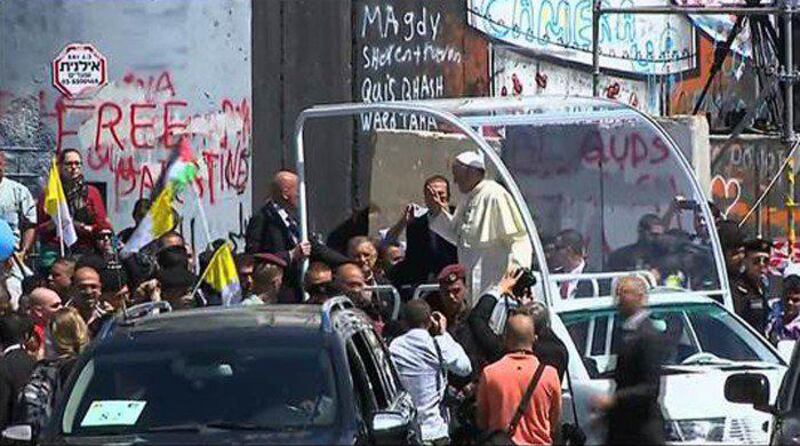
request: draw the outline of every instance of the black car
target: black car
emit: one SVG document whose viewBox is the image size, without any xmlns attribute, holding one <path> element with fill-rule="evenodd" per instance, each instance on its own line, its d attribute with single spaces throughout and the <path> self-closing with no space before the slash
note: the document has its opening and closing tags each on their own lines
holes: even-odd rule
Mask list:
<svg viewBox="0 0 800 446">
<path fill-rule="evenodd" d="M 739 373 L 731 375 L 726 381 L 724 390 L 726 399 L 735 403 L 751 404 L 757 410 L 772 414 L 773 418 L 770 445 L 800 444 L 800 344 L 793 341 L 782 341 L 777 347 L 784 355 L 789 356 L 783 351 L 794 343 L 790 364 L 784 376 L 774 404 L 770 404 L 770 382 L 764 374 L 756 372 Z"/>
<path fill-rule="evenodd" d="M 402 388 L 386 348 L 375 333 L 368 318 L 344 298 L 335 298 L 322 305 L 276 305 L 192 310 L 116 320 L 81 357 L 66 384 L 51 421 L 38 440 L 46 445 L 85 444 L 312 444 L 414 444 L 420 441 L 415 409 L 408 393 Z M 25 427 L 14 427 L 4 433 L 5 438 L 18 437 Z"/>
</svg>

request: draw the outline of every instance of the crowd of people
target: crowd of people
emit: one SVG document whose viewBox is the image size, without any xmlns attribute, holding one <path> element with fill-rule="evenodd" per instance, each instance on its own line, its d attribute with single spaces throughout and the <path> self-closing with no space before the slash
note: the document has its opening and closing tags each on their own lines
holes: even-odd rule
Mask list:
<svg viewBox="0 0 800 446">
<path fill-rule="evenodd" d="M 510 435 L 519 440 L 551 443 L 559 433 L 560 381 L 566 371 L 566 348 L 548 328 L 546 308 L 533 301 L 530 290 L 533 278 L 523 266 L 531 264 L 532 251 L 520 213 L 504 188 L 486 177 L 482 158 L 468 151 L 458 157 L 452 173 L 456 184 L 469 197 L 461 207 L 450 207 L 450 182 L 442 175 L 426 180 L 423 191 L 428 211 L 421 213 L 410 205 L 402 219 L 378 241 L 363 234 L 351 234 L 340 244 L 301 240 L 297 219 L 298 178 L 285 170 L 274 175 L 267 203 L 253 214 L 247 228 L 244 251 L 233 256 L 242 293 L 236 305 L 265 305 L 277 303 L 323 303 L 329 298 L 344 294 L 373 321 L 374 329 L 387 341 L 398 370 L 418 407 L 424 441 L 437 444 L 449 441 L 452 421 L 444 406 L 472 407 L 473 416 L 458 416 L 461 439 L 474 438 L 476 428 L 501 429 L 521 398 L 501 375 L 514 372 L 521 381 L 538 367 L 539 360 L 531 361 L 535 349 L 542 349 L 541 360 L 554 365 L 541 373 L 541 383 L 531 390 L 535 403 L 515 423 Z M 126 256 L 120 254 L 153 202 L 141 198 L 133 208 L 134 226 L 116 232 L 108 218 L 99 191 L 83 181 L 81 152 L 64 149 L 57 158 L 60 178 L 78 241 L 63 253 L 57 224 L 45 210 L 42 196 L 36 201 L 26 187 L 4 175 L 5 157 L 0 153 L 0 211 L 14 237 L 15 249 L 5 260 L 0 290 L 0 342 L 4 350 L 0 362 L 0 428 L 20 421 L 31 425 L 36 433 L 50 416 L 54 399 L 80 353 L 116 315 L 137 304 L 164 301 L 176 310 L 222 304 L 219 294 L 200 279 L 213 254 L 226 241 L 214 240 L 205 251 L 195 254 L 177 230 L 167 232 L 137 252 Z M 400 292 L 405 303 L 400 317 L 393 313 L 392 294 L 374 290 L 391 285 Z M 437 282 L 440 288 L 420 299 L 409 298 L 418 284 Z M 509 348 L 514 349 L 510 360 L 522 363 L 522 369 L 502 362 Z M 405 247 L 399 243 L 403 232 L 407 232 Z M 543 413 L 540 404 L 553 406 Z M 502 390 L 480 391 L 500 386 Z"/>
<path fill-rule="evenodd" d="M 340 243 L 315 237 L 302 241 L 297 217 L 298 177 L 284 170 L 273 177 L 268 201 L 253 214 L 246 231 L 244 251 L 233 256 L 242 296 L 234 303 L 245 306 L 284 303 L 320 304 L 337 295 L 347 295 L 371 320 L 376 332 L 385 339 L 399 374 L 416 405 L 423 439 L 427 444 L 469 443 L 487 435 L 506 437 L 519 444 L 581 443 L 581 431 L 561 422 L 561 386 L 568 364 L 567 348 L 550 328 L 548 308 L 533 297 L 532 250 L 523 218 L 507 190 L 487 177 L 483 158 L 471 151 L 457 156 L 451 176 L 465 199 L 457 206 L 451 206 L 450 182 L 442 175 L 432 176 L 422 185 L 426 209 L 410 204 L 398 221 L 377 239 L 351 232 Z M 175 311 L 223 304 L 220 294 L 200 279 L 216 250 L 227 242 L 219 239 L 197 254 L 176 229 L 167 232 L 137 252 L 123 257 L 120 252 L 152 205 L 149 199 L 138 200 L 133 209 L 134 226 L 117 232 L 109 221 L 98 189 L 83 182 L 81 153 L 67 149 L 58 154 L 59 173 L 78 240 L 63 256 L 56 224 L 24 186 L 4 176 L 5 159 L 0 153 L 0 210 L 15 239 L 16 250 L 5 260 L 0 294 L 0 427 L 22 420 L 38 429 L 47 418 L 56 394 L 79 354 L 114 316 L 136 304 L 164 301 Z M 785 297 L 770 311 L 763 293 L 765 242 L 748 242 L 727 222 L 717 222 L 724 247 L 738 314 L 774 340 L 800 338 L 800 269 L 788 268 L 782 284 Z M 596 407 L 614 419 L 651 410 L 659 391 L 649 374 L 623 374 L 615 396 L 595 401 Z M 639 241 L 610 255 L 609 262 L 623 271 L 653 267 L 655 240 L 664 236 L 663 219 L 648 215 L 639 222 Z M 549 266 L 557 272 L 578 274 L 586 270 L 586 247 L 581 233 L 568 228 L 544 243 Z M 627 329 L 646 339 L 651 333 L 642 321 L 647 284 L 639 278 L 628 277 L 617 282 L 609 292 L 617 296 Z M 613 432 L 624 441 L 660 442 L 653 427 L 644 422 L 639 430 L 623 423 Z M 598 293 L 579 280 L 562 281 L 557 292 L 562 299 L 585 297 Z M 439 288 L 417 299 L 411 298 L 419 284 L 437 283 Z M 394 312 L 392 287 L 404 302 L 399 317 Z M 635 402 L 627 401 L 629 386 L 639 392 Z M 634 363 L 639 350 L 630 346 Z"/>
<path fill-rule="evenodd" d="M 771 267 L 773 244 L 768 240 L 757 238 L 748 240 L 736 221 L 731 220 L 718 222 L 718 231 L 722 245 L 735 312 L 740 316 L 755 330 L 764 335 L 774 344 L 783 341 L 795 341 L 800 339 L 800 264 L 788 262 L 781 270 Z"/>
</svg>

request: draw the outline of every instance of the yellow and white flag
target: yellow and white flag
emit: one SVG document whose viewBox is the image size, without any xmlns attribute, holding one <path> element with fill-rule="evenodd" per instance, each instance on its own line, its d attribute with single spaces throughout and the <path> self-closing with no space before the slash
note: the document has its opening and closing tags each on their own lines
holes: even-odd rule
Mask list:
<svg viewBox="0 0 800 446">
<path fill-rule="evenodd" d="M 169 182 L 162 190 L 146 215 L 138 225 L 121 252 L 121 254 L 135 253 L 152 241 L 157 239 L 171 230 L 175 227 L 175 219 L 172 206 L 174 198 L 174 186 Z"/>
<path fill-rule="evenodd" d="M 56 222 L 57 232 L 60 239 L 67 246 L 73 245 L 77 240 L 77 236 L 73 222 L 70 213 L 58 170 L 56 160 L 54 157 L 51 167 L 45 191 L 44 204 L 45 212 Z"/>
<path fill-rule="evenodd" d="M 210 285 L 215 291 L 221 294 L 222 304 L 226 306 L 240 303 L 242 292 L 236 268 L 231 249 L 229 244 L 225 242 L 214 254 L 207 267 L 204 277 L 204 281 Z"/>
</svg>

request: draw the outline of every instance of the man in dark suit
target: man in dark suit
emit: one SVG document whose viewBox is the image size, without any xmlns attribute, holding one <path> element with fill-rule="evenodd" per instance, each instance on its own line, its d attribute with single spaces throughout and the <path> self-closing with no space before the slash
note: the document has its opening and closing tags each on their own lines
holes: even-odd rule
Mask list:
<svg viewBox="0 0 800 446">
<path fill-rule="evenodd" d="M 553 256 L 554 268 L 553 272 L 557 274 L 581 274 L 587 272 L 586 264 L 585 260 L 587 255 L 586 250 L 586 246 L 582 235 L 577 231 L 573 229 L 567 229 L 558 233 L 554 242 L 554 247 L 555 251 Z M 562 299 L 568 299 L 588 297 L 592 297 L 594 293 L 592 282 L 587 280 L 580 280 L 574 279 L 564 281 L 559 283 L 559 294 Z"/>
<path fill-rule="evenodd" d="M 617 361 L 615 375 L 616 388 L 613 396 L 597 397 L 594 401 L 596 408 L 606 413 L 608 422 L 607 444 L 664 444 L 664 424 L 658 400 L 660 392 L 660 368 L 663 357 L 662 353 L 663 340 L 653 326 L 645 309 L 647 286 L 642 278 L 629 276 L 618 280 L 615 293 L 618 301 L 618 312 L 624 320 L 621 327 L 621 344 L 617 353 Z"/>
<path fill-rule="evenodd" d="M 406 294 L 419 284 L 433 282 L 444 267 L 457 263 L 457 254 L 456 247 L 429 229 L 429 212 L 417 213 L 418 207 L 409 204 L 403 216 L 394 227 L 390 229 L 386 237 L 388 242 L 396 241 L 402 231 L 406 230 L 407 247 L 405 259 L 393 267 L 389 273 L 389 278 L 397 288 Z M 444 176 L 436 175 L 428 178 L 425 182 L 423 191 L 426 205 L 429 209 L 435 206 L 432 193 L 437 193 L 448 203 L 450 199 L 450 189 L 448 180 Z"/>
<path fill-rule="evenodd" d="M 281 171 L 274 176 L 271 186 L 271 198 L 250 220 L 245 234 L 246 244 L 245 251 L 252 254 L 259 253 L 269 253 L 278 256 L 289 266 L 286 272 L 285 289 L 279 298 L 280 302 L 299 302 L 301 294 L 301 279 L 300 274 L 302 261 L 309 257 L 316 261 L 322 261 L 333 266 L 346 262 L 347 258 L 320 243 L 300 240 L 299 224 L 296 219 L 298 192 L 298 178 L 293 172 Z"/>
<path fill-rule="evenodd" d="M 35 361 L 24 348 L 25 342 L 33 336 L 33 324 L 30 319 L 16 313 L 11 313 L 0 318 L 0 341 L 4 350 L 0 363 L 0 429 L 12 424 L 15 420 L 14 408 L 18 393 L 28 381 L 35 365 Z"/>
</svg>

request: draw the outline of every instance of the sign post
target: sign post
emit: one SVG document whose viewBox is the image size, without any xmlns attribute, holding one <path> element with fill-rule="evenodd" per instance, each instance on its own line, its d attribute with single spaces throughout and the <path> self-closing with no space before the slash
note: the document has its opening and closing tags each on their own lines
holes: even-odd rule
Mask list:
<svg viewBox="0 0 800 446">
<path fill-rule="evenodd" d="M 87 93 L 93 92 L 107 84 L 107 60 L 92 44 L 74 43 L 66 46 L 52 62 L 53 85 L 68 98 L 75 98 Z"/>
</svg>

